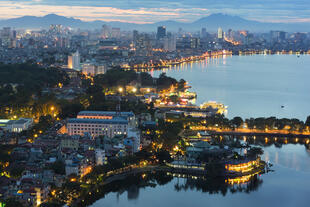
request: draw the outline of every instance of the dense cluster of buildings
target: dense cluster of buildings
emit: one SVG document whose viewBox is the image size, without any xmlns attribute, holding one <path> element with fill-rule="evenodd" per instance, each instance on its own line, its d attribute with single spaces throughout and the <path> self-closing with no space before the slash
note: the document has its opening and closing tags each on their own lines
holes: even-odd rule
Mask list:
<svg viewBox="0 0 310 207">
<path fill-rule="evenodd" d="M 207 51 L 230 50 L 235 54 L 242 51 L 260 50 L 258 51 L 270 50 L 274 52 L 279 51 L 308 51 L 310 47 L 310 37 L 309 33 L 288 33 L 284 31 L 271 31 L 268 33 L 251 33 L 250 31 L 242 30 L 235 31 L 231 29 L 225 31 L 219 27 L 218 32 L 209 32 L 206 28 L 202 28 L 200 32 L 186 32 L 181 29 L 177 32 L 173 32 L 164 26 L 159 26 L 156 32 L 150 33 L 135 30 L 131 31 L 123 31 L 119 28 L 111 28 L 108 24 L 97 30 L 75 30 L 71 28 L 60 25 L 51 25 L 48 30 L 14 30 L 8 26 L 0 30 L 0 62 L 9 63 L 20 63 L 31 62 L 45 66 L 53 66 L 61 68 L 67 68 L 81 71 L 87 75 L 93 76 L 97 74 L 102 74 L 109 69 L 117 66 L 126 67 L 141 67 L 146 64 L 150 64 L 154 66 L 160 65 L 162 60 L 174 60 L 202 54 Z"/>
<path fill-rule="evenodd" d="M 51 185 L 60 187 L 70 176 L 82 177 L 90 172 L 94 166 L 107 164 L 107 158 L 115 158 L 133 154 L 141 150 L 141 133 L 137 126 L 137 120 L 135 114 L 131 112 L 105 111 L 80 111 L 75 119 L 68 119 L 62 123 L 60 127 L 54 127 L 47 133 L 38 134 L 34 141 L 29 142 L 27 137 L 21 136 L 16 140 L 10 154 L 12 160 L 6 170 L 1 173 L 0 180 L 0 197 L 4 199 L 13 197 L 21 202 L 26 206 L 37 206 L 46 200 L 51 188 Z M 0 120 L 3 135 L 16 135 L 32 126 L 32 120 L 28 119 L 21 119 L 17 120 Z M 1 136 L 1 143 L 3 143 L 5 136 Z M 18 171 L 18 174 L 13 174 L 14 171 Z M 6 165 L 6 163 L 0 163 L 2 165 Z"/>
</svg>

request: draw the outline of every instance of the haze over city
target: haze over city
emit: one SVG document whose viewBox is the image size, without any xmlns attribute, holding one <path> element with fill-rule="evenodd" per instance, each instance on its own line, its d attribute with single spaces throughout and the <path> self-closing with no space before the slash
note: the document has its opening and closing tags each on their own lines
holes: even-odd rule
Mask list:
<svg viewBox="0 0 310 207">
<path fill-rule="evenodd" d="M 0 207 L 168 207 L 209 206 L 224 207 L 228 206 L 249 207 L 309 207 L 310 165 L 310 69 L 310 9 L 308 0 L 104 0 L 0 0 Z"/>
<path fill-rule="evenodd" d="M 52 13 L 59 15 L 81 19 L 87 21 L 99 20 L 108 21 L 116 21 L 138 23 L 152 23 L 160 21 L 172 20 L 184 22 L 192 22 L 200 18 L 216 13 L 222 13 L 237 16 L 251 20 L 255 20 L 265 22 L 289 23 L 306 22 L 310 22 L 309 2 L 305 0 L 253 0 L 249 1 L 245 0 L 219 0 L 215 1 L 211 0 L 198 0 L 194 1 L 188 0 L 183 0 L 179 1 L 173 0 L 115 0 L 111 1 L 91 0 L 21 0 L 11 1 L 5 0 L 0 2 L 0 19 L 14 18 L 28 15 L 39 16 L 43 16 Z"/>
</svg>

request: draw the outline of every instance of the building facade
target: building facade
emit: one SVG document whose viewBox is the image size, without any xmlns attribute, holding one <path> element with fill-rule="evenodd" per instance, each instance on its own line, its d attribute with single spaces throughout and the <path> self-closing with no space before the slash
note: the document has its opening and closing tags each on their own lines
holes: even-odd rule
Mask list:
<svg viewBox="0 0 310 207">
<path fill-rule="evenodd" d="M 91 119 L 85 118 L 69 119 L 67 123 L 67 131 L 70 136 L 73 135 L 82 135 L 80 136 L 87 134 L 91 135 L 93 137 L 101 136 L 106 136 L 110 138 L 112 138 L 118 135 L 127 135 L 128 133 L 128 121 L 120 117 L 115 117 L 117 118 L 107 119 Z"/>
</svg>

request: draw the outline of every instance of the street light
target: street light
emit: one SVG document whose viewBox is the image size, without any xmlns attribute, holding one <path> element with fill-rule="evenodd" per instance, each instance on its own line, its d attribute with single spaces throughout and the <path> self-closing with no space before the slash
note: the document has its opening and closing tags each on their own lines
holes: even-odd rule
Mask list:
<svg viewBox="0 0 310 207">
<path fill-rule="evenodd" d="M 50 109 L 52 110 L 50 111 L 55 111 L 53 110 L 55 109 L 53 105 Z"/>
<path fill-rule="evenodd" d="M 121 87 L 117 90 L 121 93 L 123 92 L 123 88 Z"/>
<path fill-rule="evenodd" d="M 137 92 L 137 88 L 134 87 L 132 90 L 134 94 L 135 93 Z"/>
</svg>

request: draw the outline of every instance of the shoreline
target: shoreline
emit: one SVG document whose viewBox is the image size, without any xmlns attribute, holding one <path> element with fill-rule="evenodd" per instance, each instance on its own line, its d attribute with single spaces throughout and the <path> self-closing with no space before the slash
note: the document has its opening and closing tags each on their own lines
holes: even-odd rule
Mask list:
<svg viewBox="0 0 310 207">
<path fill-rule="evenodd" d="M 210 53 L 207 52 L 200 56 L 193 56 L 182 59 L 178 59 L 170 61 L 166 60 L 167 64 L 164 64 L 155 66 L 152 64 L 148 63 L 143 66 L 136 65 L 132 66 L 125 67 L 121 67 L 121 69 L 128 70 L 134 70 L 143 72 L 148 71 L 165 69 L 180 65 L 186 63 L 197 62 L 202 61 L 206 59 L 212 58 L 216 58 L 226 56 L 241 56 L 262 55 L 298 55 L 296 56 L 303 55 L 310 55 L 310 51 L 301 51 L 303 52 L 297 51 L 288 51 L 290 52 L 284 51 L 275 51 L 277 52 L 271 51 L 234 51 L 227 51 L 223 50 L 226 52 L 220 51 L 213 51 L 217 54 L 213 54 L 212 50 Z"/>
</svg>

